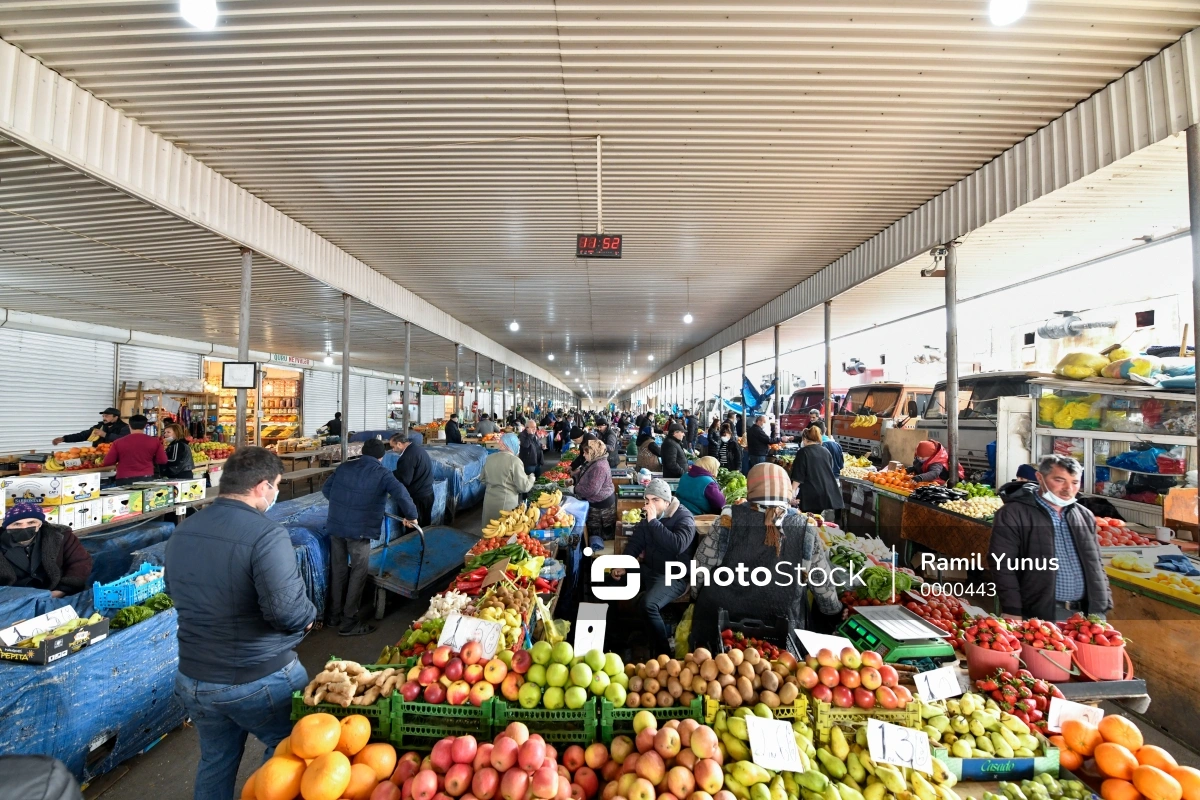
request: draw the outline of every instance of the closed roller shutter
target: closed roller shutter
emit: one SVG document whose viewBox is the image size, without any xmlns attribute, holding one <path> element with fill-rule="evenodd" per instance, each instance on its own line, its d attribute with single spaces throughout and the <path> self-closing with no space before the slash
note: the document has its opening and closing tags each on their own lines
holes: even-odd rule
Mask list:
<svg viewBox="0 0 1200 800">
<path fill-rule="evenodd" d="M 348 410 L 344 415 L 349 419 L 349 432 L 356 432 L 366 430 L 365 423 L 365 378 L 361 376 L 351 374 L 350 379 L 350 396 L 348 401 L 345 405 Z"/>
<path fill-rule="evenodd" d="M 138 380 L 144 382 L 163 377 L 197 379 L 200 373 L 201 356 L 198 354 L 126 345 L 121 345 L 119 355 L 118 379 L 125 382 L 130 390 L 136 389 Z"/>
<path fill-rule="evenodd" d="M 387 428 L 387 379 L 368 377 L 365 380 L 366 393 L 365 398 L 365 430 L 382 430 Z"/>
<path fill-rule="evenodd" d="M 114 390 L 115 346 L 112 342 L 95 341 L 36 332 L 0 328 L 0 409 L 0 454 L 32 450 L 50 451 L 53 438 L 78 432 L 100 421 L 99 411 L 113 404 Z M 59 374 L 52 380 L 46 376 L 50 369 Z"/>
<path fill-rule="evenodd" d="M 303 402 L 302 408 L 303 430 L 306 437 L 316 436 L 316 430 L 333 418 L 334 414 L 339 410 L 340 374 L 326 371 L 306 370 L 302 384 Z"/>
</svg>

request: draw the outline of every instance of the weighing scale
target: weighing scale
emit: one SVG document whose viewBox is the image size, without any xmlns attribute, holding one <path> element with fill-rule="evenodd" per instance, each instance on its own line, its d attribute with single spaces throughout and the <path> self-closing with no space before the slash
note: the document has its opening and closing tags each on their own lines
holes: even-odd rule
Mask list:
<svg viewBox="0 0 1200 800">
<path fill-rule="evenodd" d="M 849 640 L 861 651 L 870 650 L 879 653 L 886 662 L 908 664 L 923 669 L 933 669 L 945 662 L 955 661 L 957 657 L 953 649 L 944 639 L 945 633 L 918 615 L 899 605 L 889 606 L 866 606 L 853 608 L 854 613 L 839 626 L 837 633 Z"/>
<path fill-rule="evenodd" d="M 616 486 L 617 494 L 618 499 L 641 499 L 644 497 L 645 487 L 635 483 L 631 485 L 624 485 Z M 677 490 L 679 479 L 664 479 L 673 493 Z"/>
</svg>

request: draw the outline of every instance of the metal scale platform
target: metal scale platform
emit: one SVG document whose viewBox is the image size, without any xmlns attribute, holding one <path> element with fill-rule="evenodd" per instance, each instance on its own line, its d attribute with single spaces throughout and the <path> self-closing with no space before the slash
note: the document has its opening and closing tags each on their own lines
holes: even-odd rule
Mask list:
<svg viewBox="0 0 1200 800">
<path fill-rule="evenodd" d="M 952 647 L 944 641 L 945 633 L 918 615 L 900 605 L 855 607 L 853 614 L 838 627 L 838 634 L 848 639 L 860 650 L 870 650 L 880 653 L 886 662 L 907 664 L 918 667 L 935 668 L 943 663 L 955 661 L 957 657 Z"/>
</svg>

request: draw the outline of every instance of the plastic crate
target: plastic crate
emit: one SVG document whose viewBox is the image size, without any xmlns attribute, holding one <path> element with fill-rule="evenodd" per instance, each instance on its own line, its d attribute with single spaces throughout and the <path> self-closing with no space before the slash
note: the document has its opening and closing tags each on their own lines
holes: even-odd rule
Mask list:
<svg viewBox="0 0 1200 800">
<path fill-rule="evenodd" d="M 165 591 L 165 581 L 162 575 L 142 584 L 134 584 L 135 579 L 142 575 L 156 571 L 162 572 L 162 568 L 143 562 L 137 572 L 127 575 L 107 584 L 94 583 L 93 592 L 93 603 L 96 610 L 100 611 L 122 608 L 140 603 L 154 595 Z"/>
<path fill-rule="evenodd" d="M 633 721 L 636 714 L 642 711 L 649 711 L 659 722 L 660 729 L 663 722 L 673 719 L 681 720 L 693 719 L 701 723 L 705 722 L 705 709 L 704 698 L 697 697 L 687 706 L 678 705 L 669 707 L 642 708 L 616 707 L 605 698 L 599 698 L 600 717 L 599 724 L 602 742 L 609 745 L 615 736 L 621 735 L 634 736 Z"/>
<path fill-rule="evenodd" d="M 768 642 L 778 647 L 785 649 L 798 659 L 802 659 L 801 649 L 787 617 L 782 615 L 776 615 L 771 621 L 755 618 L 730 619 L 729 614 L 725 609 L 719 609 L 716 636 L 716 641 L 721 642 L 721 652 L 727 652 L 720 634 L 726 629 Z"/>
<path fill-rule="evenodd" d="M 591 696 L 582 708 L 573 710 L 564 708 L 555 710 L 540 708 L 526 709 L 517 704 L 498 699 L 493 700 L 493 729 L 498 732 L 514 721 L 525 722 L 530 730 L 538 733 L 549 743 L 580 744 L 586 746 L 596 741 L 598 722 L 598 709 L 597 698 Z"/>
<path fill-rule="evenodd" d="M 1057 778 L 1060 772 L 1060 750 L 1053 745 L 1042 735 L 1034 731 L 1033 735 L 1040 740 L 1043 755 L 1031 757 L 1001 758 L 978 758 L 962 759 L 951 756 L 948 750 L 941 747 L 935 748 L 932 753 L 933 757 L 942 762 L 959 781 L 1025 780 L 1046 773 Z"/>
<path fill-rule="evenodd" d="M 870 718 L 893 724 L 916 729 L 922 729 L 922 723 L 918 702 L 909 703 L 904 709 L 891 709 L 875 708 L 868 710 L 857 708 L 839 708 L 818 700 L 813 702 L 816 734 L 818 740 L 822 743 L 828 743 L 833 725 L 852 730 L 866 724 Z"/>
<path fill-rule="evenodd" d="M 390 742 L 394 745 L 408 749 L 430 749 L 437 741 L 448 736 L 474 735 L 481 742 L 491 740 L 493 720 L 495 699 L 485 700 L 481 706 L 466 704 L 457 706 L 446 704 L 432 704 L 421 701 L 406 702 L 398 692 L 392 698 Z"/>
<path fill-rule="evenodd" d="M 780 706 L 772 710 L 773 718 L 782 720 L 807 720 L 809 705 L 809 700 L 807 695 L 800 693 L 791 706 Z M 721 704 L 715 699 L 706 696 L 703 700 L 705 704 L 705 711 L 704 722 L 711 725 L 715 719 L 718 710 L 724 709 L 728 712 L 734 711 L 732 707 Z"/>
<path fill-rule="evenodd" d="M 340 719 L 357 714 L 368 718 L 371 723 L 371 740 L 387 741 L 392 727 L 392 700 L 400 698 L 398 686 L 390 697 L 380 697 L 374 704 L 367 706 L 351 705 L 345 708 L 336 704 L 323 703 L 313 706 L 307 705 L 303 699 L 303 691 L 293 692 L 291 718 L 293 722 L 304 716 L 316 713 L 328 713 Z M 400 665 L 362 665 L 369 671 L 381 671 L 389 668 L 400 669 Z"/>
</svg>

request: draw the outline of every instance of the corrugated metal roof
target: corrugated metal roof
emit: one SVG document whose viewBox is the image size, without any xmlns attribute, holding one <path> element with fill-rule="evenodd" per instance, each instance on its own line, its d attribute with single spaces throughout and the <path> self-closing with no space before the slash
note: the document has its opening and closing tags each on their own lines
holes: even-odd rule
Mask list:
<svg viewBox="0 0 1200 800">
<path fill-rule="evenodd" d="M 27 0 L 0 7 L 0 35 L 435 305 L 539 363 L 552 351 L 556 373 L 573 363 L 606 387 L 633 368 L 666 363 L 825 266 L 1199 24 L 1200 6 L 1183 0 L 1034 0 L 1024 21 L 1002 30 L 987 23 L 985 0 L 857 0 L 835 3 L 661 3 L 558 0 L 415 3 L 222 0 L 218 31 L 204 35 L 182 24 L 169 1 Z M 574 261 L 572 235 L 595 228 L 594 141 L 604 134 L 604 227 L 627 237 L 623 262 Z M 693 326 L 682 326 L 685 275 L 691 275 Z M 504 328 L 515 314 L 523 327 L 516 336 Z"/>
</svg>

